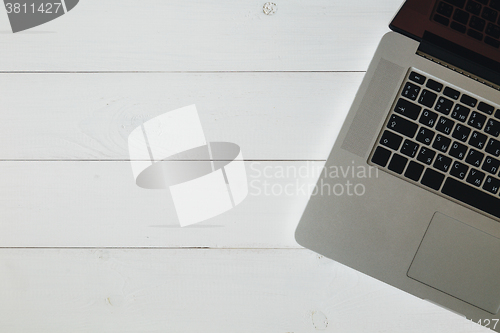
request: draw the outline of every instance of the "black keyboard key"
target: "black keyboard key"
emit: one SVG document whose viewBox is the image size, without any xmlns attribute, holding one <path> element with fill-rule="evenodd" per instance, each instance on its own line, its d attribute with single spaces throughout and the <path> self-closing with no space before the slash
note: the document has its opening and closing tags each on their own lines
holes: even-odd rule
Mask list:
<svg viewBox="0 0 500 333">
<path fill-rule="evenodd" d="M 383 134 L 380 140 L 380 144 L 381 144 L 390 148 L 394 150 L 398 150 L 402 141 L 402 137 L 398 135 L 386 130 Z"/>
<path fill-rule="evenodd" d="M 450 156 L 454 157 L 460 160 L 461 160 L 465 157 L 468 147 L 460 143 L 456 142 L 454 142 L 451 146 L 449 154 L 450 154 Z"/>
<path fill-rule="evenodd" d="M 500 10 L 500 0 L 491 0 L 490 5 L 491 8 L 498 10 Z"/>
<path fill-rule="evenodd" d="M 477 103 L 477 99 L 474 98 L 467 95 L 463 94 L 460 100 L 462 103 L 470 107 L 475 107 Z"/>
<path fill-rule="evenodd" d="M 465 160 L 465 162 L 473 166 L 478 167 L 480 166 L 484 157 L 484 154 L 474 149 L 470 149 Z"/>
<path fill-rule="evenodd" d="M 489 1 L 490 0 L 475 0 L 478 2 L 484 5 L 487 5 Z"/>
<path fill-rule="evenodd" d="M 424 144 L 429 145 L 431 144 L 433 137 L 434 139 L 435 132 L 423 127 L 421 127 L 418 132 L 416 139 L 418 141 Z"/>
<path fill-rule="evenodd" d="M 483 189 L 490 192 L 490 193 L 495 194 L 497 193 L 500 186 L 500 180 L 492 177 L 491 176 L 487 176 L 485 181 L 483 185 Z"/>
<path fill-rule="evenodd" d="M 405 140 L 401 148 L 400 152 L 405 155 L 409 157 L 414 157 L 418 151 L 419 145 L 409 140 Z"/>
<path fill-rule="evenodd" d="M 439 190 L 443 181 L 445 177 L 446 176 L 441 173 L 429 168 L 425 170 L 425 171 L 421 181 L 422 184 L 435 190 Z"/>
<path fill-rule="evenodd" d="M 490 139 L 487 144 L 485 151 L 488 153 L 493 155 L 497 157 L 500 156 L 500 141 L 490 138 Z"/>
<path fill-rule="evenodd" d="M 481 32 L 483 31 L 486 24 L 486 21 L 476 16 L 472 16 L 469 23 L 469 26 L 474 29 Z"/>
<path fill-rule="evenodd" d="M 495 175 L 497 172 L 500 165 L 500 161 L 492 157 L 488 156 L 487 156 L 484 161 L 482 168 L 482 170 L 483 170 L 490 173 Z"/>
<path fill-rule="evenodd" d="M 443 152 L 446 152 L 448 149 L 451 143 L 451 139 L 441 135 L 442 134 L 437 134 L 433 144 L 432 147 Z"/>
<path fill-rule="evenodd" d="M 446 173 L 450 167 L 452 162 L 452 159 L 441 154 L 439 154 L 436 159 L 433 165 L 433 167 L 437 169 Z"/>
<path fill-rule="evenodd" d="M 488 23 L 487 27 L 485 31 L 486 34 L 496 39 L 499 39 L 500 37 L 500 26 L 496 25 L 492 23 Z"/>
<path fill-rule="evenodd" d="M 435 21 L 443 25 L 448 26 L 450 22 L 449 18 L 443 16 L 439 14 L 435 14 L 434 17 L 434 21 Z"/>
<path fill-rule="evenodd" d="M 407 163 L 408 159 L 400 155 L 396 154 L 394 154 L 388 166 L 388 169 L 396 173 L 401 174 L 402 174 Z"/>
<path fill-rule="evenodd" d="M 491 46 L 495 47 L 496 48 L 500 48 L 500 41 L 499 41 L 488 36 L 486 36 L 484 40 L 484 42 Z"/>
<path fill-rule="evenodd" d="M 386 166 L 392 152 L 382 147 L 377 147 L 372 157 L 371 161 L 376 164 L 381 166 L 384 167 Z"/>
<path fill-rule="evenodd" d="M 444 2 L 440 2 L 437 7 L 436 12 L 444 16 L 450 18 L 453 12 L 453 6 Z"/>
<path fill-rule="evenodd" d="M 419 120 L 420 123 L 427 126 L 432 128 L 436 122 L 438 115 L 438 114 L 429 110 L 425 109 L 422 113 L 422 114 Z"/>
<path fill-rule="evenodd" d="M 420 87 L 412 83 L 408 82 L 407 82 L 404 87 L 402 92 L 402 96 L 412 100 L 416 100 L 420 91 Z"/>
<path fill-rule="evenodd" d="M 422 85 L 423 84 L 425 83 L 426 77 L 422 75 L 412 71 L 409 76 L 409 80 L 410 80 Z"/>
<path fill-rule="evenodd" d="M 463 32 L 465 32 L 465 26 L 468 22 L 470 16 L 469 13 L 459 9 L 456 9 L 452 19 L 458 22 L 453 22 L 451 26 L 452 26 L 453 29 L 453 23 L 460 25 L 458 26 L 463 26 L 464 30 Z"/>
<path fill-rule="evenodd" d="M 465 122 L 470 112 L 470 109 L 460 104 L 456 104 L 451 115 L 451 117 L 462 122 Z"/>
<path fill-rule="evenodd" d="M 416 162 L 412 161 L 411 160 L 406 170 L 404 176 L 414 181 L 418 181 L 424 169 L 424 166 Z"/>
<path fill-rule="evenodd" d="M 481 17 L 489 21 L 494 22 L 496 21 L 498 14 L 498 12 L 488 7 L 484 7 L 482 12 Z"/>
<path fill-rule="evenodd" d="M 494 107 L 483 102 L 480 102 L 477 108 L 479 110 L 489 115 L 492 115 L 494 111 Z"/>
<path fill-rule="evenodd" d="M 450 134 L 455 123 L 455 122 L 449 119 L 444 117 L 440 117 L 436 126 L 436 130 L 446 134 Z"/>
<path fill-rule="evenodd" d="M 500 134 L 500 122 L 497 121 L 493 119 L 488 119 L 484 130 L 486 133 L 495 137 L 498 137 Z"/>
<path fill-rule="evenodd" d="M 469 135 L 471 131 L 471 129 L 466 126 L 459 124 L 458 123 L 453 132 L 452 137 L 463 142 L 466 142 Z"/>
<path fill-rule="evenodd" d="M 484 181 L 485 174 L 482 172 L 472 168 L 471 169 L 467 177 L 466 181 L 471 184 L 478 187 L 481 186 L 483 179 Z"/>
<path fill-rule="evenodd" d="M 393 130 L 405 136 L 410 137 L 412 138 L 415 134 L 418 128 L 418 125 L 397 115 L 392 115 L 387 125 L 388 128 Z"/>
<path fill-rule="evenodd" d="M 418 117 L 422 108 L 418 105 L 401 98 L 400 98 L 397 103 L 395 108 L 394 111 L 407 117 L 411 119 L 416 120 Z"/>
<path fill-rule="evenodd" d="M 425 105 L 423 106 L 431 107 L 433 106 L 435 101 L 436 101 L 437 96 L 438 95 L 426 89 L 424 89 L 420 95 L 420 97 L 418 101 L 419 103 Z"/>
<path fill-rule="evenodd" d="M 465 177 L 468 171 L 469 167 L 466 165 L 462 163 L 458 162 L 455 161 L 452 166 L 451 171 L 450 169 L 450 174 L 453 176 L 463 180 Z"/>
<path fill-rule="evenodd" d="M 444 95 L 453 99 L 456 100 L 459 98 L 460 94 L 460 92 L 449 87 L 446 87 L 443 92 Z"/>
<path fill-rule="evenodd" d="M 448 115 L 452 109 L 454 103 L 450 100 L 444 97 L 439 97 L 434 108 L 435 110 L 440 112 L 446 115 Z"/>
<path fill-rule="evenodd" d="M 417 156 L 417 160 L 426 164 L 429 165 L 431 164 L 436 154 L 436 152 L 428 148 L 424 147 L 422 147 L 419 152 Z"/>
<path fill-rule="evenodd" d="M 442 88 L 443 88 L 443 84 L 442 84 L 431 79 L 429 79 L 426 85 L 426 87 L 433 90 L 437 92 L 441 92 Z"/>
<path fill-rule="evenodd" d="M 486 121 L 486 116 L 475 111 L 473 111 L 469 119 L 468 124 L 471 126 L 476 128 L 477 129 L 481 129 L 484 125 Z"/>
<path fill-rule="evenodd" d="M 450 24 L 450 26 L 451 28 L 457 31 L 462 33 L 466 33 L 466 26 L 458 23 L 454 21 Z"/>
<path fill-rule="evenodd" d="M 480 41 L 482 41 L 483 38 L 483 34 L 474 30 L 470 29 L 469 29 L 467 33 L 467 35 L 476 39 Z"/>
<path fill-rule="evenodd" d="M 475 15 L 480 15 L 481 10 L 482 8 L 481 4 L 478 3 L 472 0 L 469 0 L 467 3 L 465 8 L 467 12 L 469 12 Z"/>
<path fill-rule="evenodd" d="M 494 114 L 495 118 L 500 119 L 500 109 L 498 109 L 497 111 L 496 109 L 495 116 Z"/>
<path fill-rule="evenodd" d="M 463 8 L 465 4 L 466 0 L 444 0 L 444 1 L 453 5 L 460 8 Z"/>
<path fill-rule="evenodd" d="M 474 131 L 471 136 L 469 140 L 469 144 L 479 149 L 483 149 L 485 145 L 487 140 L 487 136 L 483 134 L 476 131 Z"/>
<path fill-rule="evenodd" d="M 473 187 L 452 178 L 447 178 L 441 191 L 442 193 L 451 197 L 463 203 L 471 206 L 481 211 L 483 211 L 500 219 L 500 198 L 495 197 Z"/>
</svg>

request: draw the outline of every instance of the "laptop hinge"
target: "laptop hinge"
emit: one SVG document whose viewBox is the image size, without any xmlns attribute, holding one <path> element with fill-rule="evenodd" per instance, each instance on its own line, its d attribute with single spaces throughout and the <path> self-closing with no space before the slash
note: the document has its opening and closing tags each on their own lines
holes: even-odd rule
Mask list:
<svg viewBox="0 0 500 333">
<path fill-rule="evenodd" d="M 494 88 L 500 91 L 500 63 L 445 39 L 436 35 L 426 31 L 418 49 L 416 53 L 433 61 Z"/>
</svg>

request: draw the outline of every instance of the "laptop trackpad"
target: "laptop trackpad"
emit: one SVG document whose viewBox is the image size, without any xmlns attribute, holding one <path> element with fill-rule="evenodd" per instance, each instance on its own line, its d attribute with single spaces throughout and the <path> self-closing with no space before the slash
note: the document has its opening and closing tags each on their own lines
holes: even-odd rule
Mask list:
<svg viewBox="0 0 500 333">
<path fill-rule="evenodd" d="M 409 277 L 428 285 L 491 313 L 496 314 L 500 307 L 500 262 L 499 258 L 500 250 L 500 239 L 492 236 L 436 211 L 408 272 Z"/>
</svg>

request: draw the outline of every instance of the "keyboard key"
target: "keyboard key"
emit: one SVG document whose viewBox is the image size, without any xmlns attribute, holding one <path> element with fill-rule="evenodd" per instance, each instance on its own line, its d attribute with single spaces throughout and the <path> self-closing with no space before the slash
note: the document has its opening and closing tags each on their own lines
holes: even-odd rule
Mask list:
<svg viewBox="0 0 500 333">
<path fill-rule="evenodd" d="M 450 100 L 446 98 L 442 97 L 438 98 L 438 99 L 434 108 L 435 110 L 447 115 L 449 114 L 452 108 L 454 103 Z"/>
<path fill-rule="evenodd" d="M 418 101 L 419 103 L 425 105 L 423 106 L 431 107 L 433 106 L 436 99 L 438 95 L 426 89 L 424 89 L 420 95 L 420 97 Z"/>
<path fill-rule="evenodd" d="M 422 147 L 419 152 L 417 156 L 417 160 L 426 164 L 430 165 L 432 162 L 436 153 L 436 152 L 428 148 L 424 147 Z"/>
<path fill-rule="evenodd" d="M 490 5 L 491 8 L 498 10 L 500 10 L 500 0 L 491 0 Z"/>
<path fill-rule="evenodd" d="M 426 85 L 426 87 L 433 90 L 437 92 L 441 92 L 442 88 L 443 88 L 443 84 L 442 84 L 431 79 L 429 79 Z"/>
<path fill-rule="evenodd" d="M 446 172 L 447 172 L 449 168 L 451 165 L 452 159 L 441 154 L 439 154 L 436 159 L 433 165 L 433 167 L 441 171 Z"/>
<path fill-rule="evenodd" d="M 478 3 L 472 0 L 469 0 L 467 3 L 465 8 L 467 12 L 469 12 L 475 15 L 480 15 L 481 10 L 482 8 L 481 4 Z"/>
<path fill-rule="evenodd" d="M 455 161 L 452 166 L 451 171 L 450 169 L 450 174 L 453 176 L 463 180 L 465 177 L 468 171 L 469 167 L 466 165 L 462 163 L 458 162 Z"/>
<path fill-rule="evenodd" d="M 490 173 L 495 175 L 497 172 L 500 165 L 500 161 L 492 157 L 488 156 L 487 156 L 484 161 L 482 168 L 482 170 L 483 170 Z"/>
<path fill-rule="evenodd" d="M 442 134 L 437 134 L 433 144 L 432 147 L 442 152 L 446 152 L 448 149 L 451 143 L 451 139 L 441 135 Z"/>
<path fill-rule="evenodd" d="M 500 41 L 499 41 L 488 36 L 486 36 L 484 40 L 484 42 L 491 46 L 495 47 L 496 48 L 500 48 Z"/>
<path fill-rule="evenodd" d="M 454 142 L 451 146 L 449 154 L 450 154 L 450 156 L 454 157 L 460 160 L 461 160 L 464 158 L 468 148 L 464 145 L 460 143 L 456 142 Z"/>
<path fill-rule="evenodd" d="M 394 154 L 389 164 L 388 169 L 399 174 L 401 174 L 403 171 L 407 163 L 408 159 L 400 155 L 396 154 Z"/>
<path fill-rule="evenodd" d="M 419 120 L 420 123 L 427 126 L 432 128 L 437 120 L 438 114 L 429 110 L 425 109 L 422 113 L 422 114 Z"/>
<path fill-rule="evenodd" d="M 475 107 L 477 103 L 477 99 L 474 98 L 464 94 L 461 98 L 460 101 L 464 104 L 471 107 Z"/>
<path fill-rule="evenodd" d="M 436 130 L 446 134 L 450 134 L 455 123 L 455 122 L 449 119 L 444 117 L 440 117 L 436 126 Z"/>
<path fill-rule="evenodd" d="M 431 144 L 433 137 L 434 139 L 435 132 L 423 127 L 421 127 L 418 132 L 416 139 L 418 141 L 424 144 L 429 145 Z"/>
<path fill-rule="evenodd" d="M 465 4 L 466 0 L 444 0 L 444 1 L 453 5 L 460 8 L 463 8 Z"/>
<path fill-rule="evenodd" d="M 481 17 L 489 21 L 494 22 L 496 21 L 498 14 L 498 12 L 488 7 L 484 7 L 482 12 Z"/>
<path fill-rule="evenodd" d="M 467 155 L 465 162 L 473 166 L 478 167 L 480 166 L 482 161 L 484 157 L 484 154 L 474 149 L 470 149 L 468 154 Z"/>
<path fill-rule="evenodd" d="M 439 190 L 443 181 L 445 177 L 445 175 L 441 174 L 441 173 L 429 168 L 425 170 L 425 171 L 421 181 L 422 184 L 435 190 Z"/>
<path fill-rule="evenodd" d="M 448 26 L 450 22 L 449 18 L 443 16 L 439 14 L 435 14 L 434 17 L 434 21 L 435 21 L 446 26 Z"/>
<path fill-rule="evenodd" d="M 393 130 L 408 137 L 412 138 L 415 134 L 418 128 L 418 125 L 397 115 L 392 115 L 387 125 L 388 128 Z"/>
<path fill-rule="evenodd" d="M 467 35 L 476 39 L 480 41 L 482 41 L 483 37 L 483 34 L 472 29 L 470 29 L 467 31 Z"/>
<path fill-rule="evenodd" d="M 424 84 L 426 77 L 422 75 L 412 71 L 409 76 L 409 80 L 413 81 L 419 84 Z"/>
<path fill-rule="evenodd" d="M 372 157 L 371 161 L 376 164 L 381 166 L 384 167 L 386 166 L 389 160 L 391 153 L 390 151 L 382 147 L 377 147 Z"/>
<path fill-rule="evenodd" d="M 404 99 L 400 98 L 397 103 L 395 108 L 394 111 L 407 117 L 411 119 L 416 120 L 418 117 L 422 108 L 418 105 L 410 102 Z"/>
<path fill-rule="evenodd" d="M 456 9 L 452 19 L 462 24 L 457 24 L 463 26 L 465 29 L 465 26 L 468 22 L 470 16 L 469 13 L 459 9 Z M 453 28 L 453 23 L 457 23 L 453 21 L 452 26 Z M 466 30 L 462 31 L 465 32 L 465 31 Z"/>
<path fill-rule="evenodd" d="M 412 161 L 411 160 L 405 172 L 404 176 L 414 181 L 418 181 L 424 169 L 424 166 L 416 162 Z"/>
<path fill-rule="evenodd" d="M 486 121 L 486 116 L 475 111 L 473 111 L 469 119 L 468 123 L 469 125 L 478 129 L 481 129 L 484 125 Z"/>
<path fill-rule="evenodd" d="M 466 32 L 466 26 L 458 23 L 454 21 L 450 24 L 450 26 L 451 28 L 459 32 L 464 33 Z"/>
<path fill-rule="evenodd" d="M 487 176 L 483 186 L 483 189 L 490 192 L 490 193 L 495 194 L 497 193 L 500 186 L 500 180 L 497 179 L 490 176 Z"/>
<path fill-rule="evenodd" d="M 500 109 L 498 109 L 497 111 L 496 109 L 495 116 L 494 114 L 495 118 L 500 119 Z"/>
<path fill-rule="evenodd" d="M 444 2 L 440 2 L 437 7 L 436 12 L 446 17 L 451 17 L 453 10 L 453 6 Z"/>
<path fill-rule="evenodd" d="M 463 142 L 466 142 L 469 135 L 471 131 L 471 129 L 463 125 L 459 124 L 458 123 L 453 132 L 452 137 Z"/>
<path fill-rule="evenodd" d="M 470 112 L 470 109 L 460 104 L 456 104 L 451 115 L 451 117 L 462 122 L 465 122 Z"/>
<path fill-rule="evenodd" d="M 398 150 L 402 141 L 402 137 L 398 135 L 386 130 L 383 134 L 380 140 L 380 144 L 381 144 L 390 148 L 394 150 Z"/>
<path fill-rule="evenodd" d="M 488 23 L 488 24 L 485 31 L 486 34 L 496 39 L 499 39 L 500 37 L 500 26 L 496 25 L 492 23 Z"/>
<path fill-rule="evenodd" d="M 494 216 L 500 219 L 500 198 L 495 197 L 464 183 L 463 183 L 452 178 L 447 178 L 442 188 L 441 192 L 463 203 L 485 212 Z"/>
<path fill-rule="evenodd" d="M 486 21 L 476 16 L 472 16 L 470 22 L 469 21 L 469 26 L 474 29 L 481 32 L 483 31 L 486 24 Z"/>
<path fill-rule="evenodd" d="M 483 102 L 480 102 L 477 108 L 479 110 L 489 115 L 492 115 L 494 110 L 494 107 Z"/>
<path fill-rule="evenodd" d="M 500 156 L 500 141 L 490 138 L 490 139 L 487 144 L 485 151 L 488 153 L 493 155 L 497 157 Z"/>
<path fill-rule="evenodd" d="M 414 157 L 418 151 L 419 145 L 411 141 L 406 139 L 403 144 L 400 151 L 403 154 L 409 157 Z"/>
<path fill-rule="evenodd" d="M 420 91 L 420 87 L 412 83 L 408 82 L 407 82 L 404 87 L 402 92 L 402 96 L 415 101 Z"/>
<path fill-rule="evenodd" d="M 460 94 L 460 92 L 449 87 L 446 87 L 443 92 L 444 95 L 453 99 L 456 100 L 459 98 Z"/>
<path fill-rule="evenodd" d="M 487 136 L 483 134 L 476 131 L 474 131 L 469 140 L 469 144 L 479 149 L 483 149 L 486 143 L 487 137 Z"/>
<path fill-rule="evenodd" d="M 466 181 L 471 184 L 478 187 L 481 186 L 483 180 L 485 176 L 486 175 L 482 172 L 472 168 L 471 169 L 468 176 L 467 177 Z"/>
<path fill-rule="evenodd" d="M 500 122 L 497 121 L 493 119 L 488 119 L 484 130 L 487 134 L 497 137 L 500 135 Z"/>
</svg>

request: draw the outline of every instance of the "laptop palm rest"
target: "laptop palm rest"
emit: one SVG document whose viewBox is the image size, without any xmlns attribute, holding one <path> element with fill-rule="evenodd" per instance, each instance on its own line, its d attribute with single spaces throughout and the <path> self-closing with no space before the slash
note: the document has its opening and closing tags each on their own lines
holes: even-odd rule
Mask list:
<svg viewBox="0 0 500 333">
<path fill-rule="evenodd" d="M 500 239 L 492 236 L 438 212 L 434 215 L 407 274 L 409 277 L 493 314 L 499 313 L 500 305 L 500 262 L 499 258 L 500 248 Z"/>
</svg>

